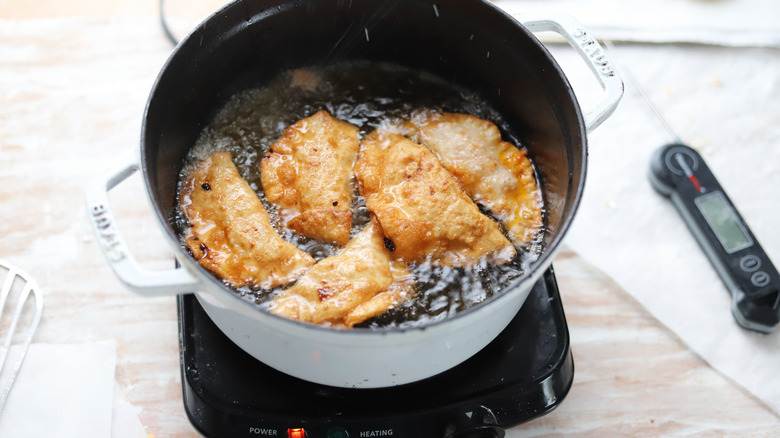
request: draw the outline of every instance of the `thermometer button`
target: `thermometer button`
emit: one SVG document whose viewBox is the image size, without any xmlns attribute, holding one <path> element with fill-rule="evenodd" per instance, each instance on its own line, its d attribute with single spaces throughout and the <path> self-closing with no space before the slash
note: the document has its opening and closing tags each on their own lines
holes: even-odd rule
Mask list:
<svg viewBox="0 0 780 438">
<path fill-rule="evenodd" d="M 739 263 L 740 267 L 743 271 L 749 272 L 753 272 L 759 269 L 761 265 L 761 261 L 757 256 L 753 255 L 747 255 L 742 258 Z"/>
<path fill-rule="evenodd" d="M 692 173 L 698 170 L 699 165 L 699 161 L 695 155 L 694 155 L 685 148 L 679 147 L 674 147 L 667 151 L 665 159 L 666 164 L 670 171 L 675 174 L 688 176 Z"/>
<path fill-rule="evenodd" d="M 752 284 L 757 287 L 762 287 L 768 285 L 770 282 L 770 278 L 767 273 L 762 271 L 758 271 L 753 274 L 751 278 Z"/>
</svg>

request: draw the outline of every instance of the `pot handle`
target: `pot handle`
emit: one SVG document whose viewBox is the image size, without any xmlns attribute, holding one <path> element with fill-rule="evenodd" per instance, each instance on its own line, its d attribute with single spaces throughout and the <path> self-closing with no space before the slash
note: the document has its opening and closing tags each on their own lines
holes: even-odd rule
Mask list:
<svg viewBox="0 0 780 438">
<path fill-rule="evenodd" d="M 591 132 L 609 117 L 613 113 L 624 93 L 624 85 L 616 70 L 607 57 L 605 52 L 598 43 L 574 17 L 564 14 L 555 14 L 549 15 L 544 18 L 535 18 L 521 14 L 515 16 L 527 29 L 533 32 L 551 31 L 560 34 L 577 51 L 593 72 L 604 91 L 602 98 L 594 107 L 584 112 L 584 118 L 587 131 Z"/>
<path fill-rule="evenodd" d="M 89 218 L 103 252 L 118 278 L 127 288 L 136 293 L 147 296 L 159 296 L 193 292 L 198 290 L 199 281 L 183 267 L 164 271 L 149 271 L 140 266 L 132 255 L 117 227 L 115 219 L 108 200 L 108 192 L 140 169 L 140 160 L 137 154 L 129 154 L 123 160 L 95 178 L 88 184 L 85 194 Z"/>
</svg>

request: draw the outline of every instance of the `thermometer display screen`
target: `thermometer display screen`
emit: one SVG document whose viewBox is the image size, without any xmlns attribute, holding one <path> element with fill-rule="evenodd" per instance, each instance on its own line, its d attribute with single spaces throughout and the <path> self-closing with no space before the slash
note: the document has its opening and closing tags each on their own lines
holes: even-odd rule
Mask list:
<svg viewBox="0 0 780 438">
<path fill-rule="evenodd" d="M 698 208 L 726 251 L 729 254 L 752 245 L 752 239 L 746 233 L 743 226 L 739 221 L 720 192 L 714 192 L 707 195 L 696 198 L 695 203 Z"/>
</svg>

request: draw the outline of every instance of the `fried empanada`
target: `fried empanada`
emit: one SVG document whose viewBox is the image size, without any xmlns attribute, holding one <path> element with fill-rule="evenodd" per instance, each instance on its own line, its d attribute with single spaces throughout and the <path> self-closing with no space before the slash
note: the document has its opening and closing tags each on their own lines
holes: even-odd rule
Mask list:
<svg viewBox="0 0 780 438">
<path fill-rule="evenodd" d="M 296 284 L 275 296 L 270 307 L 272 313 L 293 319 L 315 323 L 329 322 L 335 325 L 343 325 L 350 327 L 382 313 L 413 294 L 413 283 L 411 274 L 403 262 L 393 261 L 389 252 L 385 246 L 384 238 L 379 227 L 372 221 L 366 228 L 355 236 L 338 254 L 321 260 L 304 274 Z"/>
<path fill-rule="evenodd" d="M 285 226 L 306 236 L 322 241 L 344 245 L 348 242 L 352 220 L 351 205 L 353 192 L 350 181 L 352 169 L 359 147 L 358 128 L 346 122 L 333 118 L 325 110 L 319 112 L 288 127 L 280 139 L 270 147 L 260 166 L 263 189 L 269 202 L 280 207 L 280 216 Z"/>
<path fill-rule="evenodd" d="M 435 153 L 444 167 L 458 180 L 468 195 L 488 210 L 503 223 L 512 241 L 519 245 L 530 242 L 542 228 L 542 196 L 536 181 L 533 167 L 524 150 L 519 149 L 510 143 L 502 140 L 500 132 L 495 124 L 472 115 L 419 111 L 404 126 L 411 139 L 427 147 Z"/>
<path fill-rule="evenodd" d="M 432 152 L 399 134 L 375 131 L 361 142 L 361 155 L 355 167 L 355 172 L 359 182 L 361 193 L 366 199 L 366 207 L 377 219 L 387 239 L 386 244 L 392 249 L 394 257 L 410 262 L 422 262 L 429 260 L 436 265 L 451 266 L 472 266 L 485 256 L 491 263 L 503 263 L 509 261 L 516 253 L 515 248 L 502 233 L 498 224 L 490 218 L 480 212 L 478 207 L 461 188 L 459 183 L 442 166 Z"/>
<path fill-rule="evenodd" d="M 280 237 L 271 225 L 268 214 L 257 195 L 239 173 L 228 152 L 216 152 L 203 161 L 182 184 L 179 199 L 181 208 L 191 226 L 185 243 L 195 258 L 203 266 L 233 286 L 238 287 L 249 285 L 268 289 L 293 282 L 315 261 L 310 255 Z"/>
</svg>

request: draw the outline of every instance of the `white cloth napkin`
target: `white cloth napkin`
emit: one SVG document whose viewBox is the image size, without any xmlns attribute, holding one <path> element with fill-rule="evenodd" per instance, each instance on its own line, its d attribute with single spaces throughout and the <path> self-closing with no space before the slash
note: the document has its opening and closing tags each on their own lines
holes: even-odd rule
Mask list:
<svg viewBox="0 0 780 438">
<path fill-rule="evenodd" d="M 550 11 L 565 11 L 578 19 L 593 33 L 602 38 L 618 41 L 632 41 L 662 43 L 681 42 L 736 46 L 780 47 L 780 2 L 773 0 L 742 0 L 720 1 L 688 0 L 550 0 L 543 1 L 522 0 L 497 0 L 496 4 L 510 13 L 536 13 Z"/>
<path fill-rule="evenodd" d="M 61 438 L 111 438 L 112 418 L 112 408 L 114 400 L 114 376 L 116 356 L 115 341 L 77 344 L 32 344 L 0 416 L 0 438 L 22 438 L 54 436 Z M 11 353 L 14 357 L 19 347 L 13 346 Z"/>
</svg>

